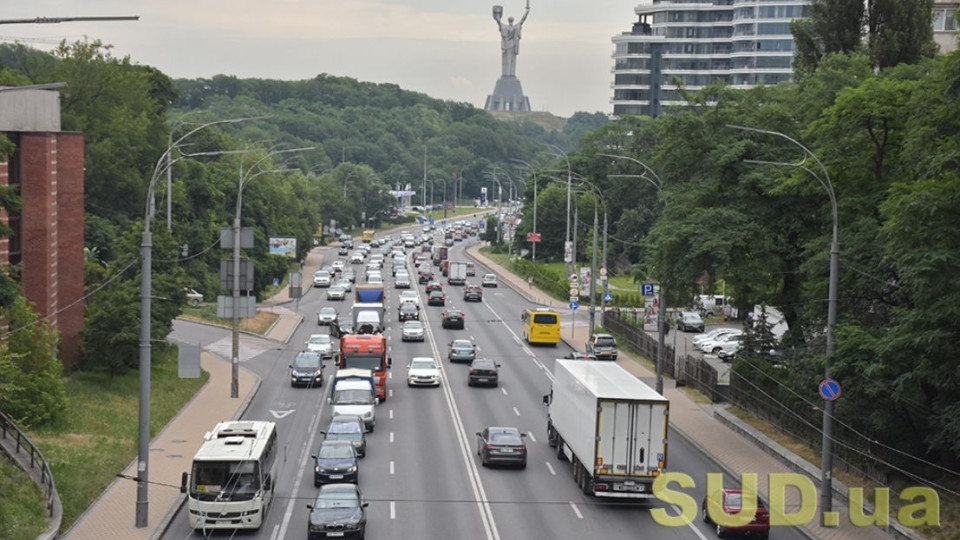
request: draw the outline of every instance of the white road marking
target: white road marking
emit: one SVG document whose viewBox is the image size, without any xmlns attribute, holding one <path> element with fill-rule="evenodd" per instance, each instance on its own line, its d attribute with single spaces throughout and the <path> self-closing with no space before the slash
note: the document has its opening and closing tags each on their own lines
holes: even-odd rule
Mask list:
<svg viewBox="0 0 960 540">
<path fill-rule="evenodd" d="M 394 475 L 395 473 L 395 466 L 394 461 L 390 461 L 389 466 L 390 475 Z"/>
<path fill-rule="evenodd" d="M 534 353 L 526 346 L 525 345 L 521 347 L 527 355 L 533 357 L 535 357 Z"/>
<path fill-rule="evenodd" d="M 394 390 L 390 389 L 388 391 L 389 394 L 388 397 L 393 397 L 393 391 Z"/>
<path fill-rule="evenodd" d="M 388 379 L 392 379 L 392 372 L 388 372 Z"/>
<path fill-rule="evenodd" d="M 394 442 L 394 432 L 391 431 L 389 434 L 389 442 L 392 443 Z"/>
<path fill-rule="evenodd" d="M 280 526 L 281 525 L 275 525 L 272 532 L 271 536 L 271 540 L 276 540 Z"/>
<path fill-rule="evenodd" d="M 518 418 L 520 415 L 520 414 L 519 410 L 515 407 L 513 407 L 513 410 Z"/>
<path fill-rule="evenodd" d="M 687 525 L 701 540 L 708 540 L 706 536 L 696 527 L 694 526 L 693 522 L 688 522 Z M 676 516 L 681 514 L 681 509 L 675 505 L 671 505 L 671 507 L 676 512 Z"/>
<path fill-rule="evenodd" d="M 575 503 L 573 502 L 569 502 L 570 505 L 576 515 L 579 519 L 583 519 L 583 515 L 582 514 Z"/>
<path fill-rule="evenodd" d="M 393 409 L 390 409 L 388 413 L 389 418 L 392 419 L 393 419 Z"/>
<path fill-rule="evenodd" d="M 502 387 L 501 386 L 501 390 L 504 395 L 508 395 L 508 393 L 506 389 Z"/>
<path fill-rule="evenodd" d="M 292 515 L 294 505 L 300 501 L 297 497 L 304 474 L 298 474 L 294 483 L 290 498 L 283 516 L 280 529 L 278 533 L 278 538 L 286 538 L 286 531 Z M 319 425 L 313 425 L 310 436 L 305 445 L 305 450 L 313 447 L 315 438 L 319 430 Z M 301 462 L 299 470 L 304 471 L 308 470 L 308 464 L 306 460 L 310 458 L 307 451 L 299 461 Z M 317 412 L 317 421 L 319 421 L 326 401 L 321 400 Z"/>
<path fill-rule="evenodd" d="M 396 512 L 395 503 L 394 501 L 390 501 L 390 519 L 395 521 L 396 517 Z"/>
<path fill-rule="evenodd" d="M 552 466 L 550 462 L 545 462 L 546 465 L 548 469 L 552 475 L 556 475 L 556 472 Z"/>
<path fill-rule="evenodd" d="M 521 341 L 519 337 L 515 334 L 513 334 L 514 339 L 517 344 L 523 346 Z M 488 307 L 489 309 L 489 306 Z"/>
<path fill-rule="evenodd" d="M 528 432 L 527 435 L 529 439 L 533 442 L 537 442 L 532 432 Z"/>
</svg>

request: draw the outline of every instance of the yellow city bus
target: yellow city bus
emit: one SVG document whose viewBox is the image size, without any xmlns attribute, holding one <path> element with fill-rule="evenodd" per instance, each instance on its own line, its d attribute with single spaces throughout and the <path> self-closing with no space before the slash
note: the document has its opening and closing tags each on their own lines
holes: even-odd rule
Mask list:
<svg viewBox="0 0 960 540">
<path fill-rule="evenodd" d="M 369 243 L 373 241 L 374 239 L 375 234 L 375 230 L 364 230 L 362 234 L 362 242 L 365 243 Z"/>
<path fill-rule="evenodd" d="M 545 308 L 540 308 L 532 309 L 528 308 L 523 311 L 521 318 L 523 325 L 523 338 L 530 344 L 549 344 L 555 346 L 560 342 L 560 317 L 559 313 Z"/>
</svg>

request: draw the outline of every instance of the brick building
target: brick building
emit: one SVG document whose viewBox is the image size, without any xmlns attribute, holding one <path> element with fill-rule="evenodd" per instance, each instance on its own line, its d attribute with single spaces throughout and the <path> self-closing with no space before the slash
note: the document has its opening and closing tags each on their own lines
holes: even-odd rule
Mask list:
<svg viewBox="0 0 960 540">
<path fill-rule="evenodd" d="M 9 238 L 0 239 L 0 264 L 20 265 L 21 284 L 25 297 L 61 336 L 60 359 L 68 370 L 80 361 L 80 331 L 83 325 L 84 170 L 84 143 L 82 134 L 61 132 L 59 90 L 40 87 L 0 87 L 0 131 L 16 146 L 16 150 L 0 165 L 0 184 L 17 186 L 22 200 L 21 212 L 9 215 L 0 210 L 0 218 L 14 230 Z"/>
</svg>

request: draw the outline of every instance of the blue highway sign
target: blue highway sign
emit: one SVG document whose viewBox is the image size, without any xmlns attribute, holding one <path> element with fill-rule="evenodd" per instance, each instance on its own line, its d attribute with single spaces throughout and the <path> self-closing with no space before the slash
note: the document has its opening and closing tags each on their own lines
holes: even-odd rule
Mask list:
<svg viewBox="0 0 960 540">
<path fill-rule="evenodd" d="M 612 293 L 608 292 L 604 295 L 603 300 L 603 301 L 608 302 L 612 301 L 613 300 L 613 296 Z"/>
</svg>

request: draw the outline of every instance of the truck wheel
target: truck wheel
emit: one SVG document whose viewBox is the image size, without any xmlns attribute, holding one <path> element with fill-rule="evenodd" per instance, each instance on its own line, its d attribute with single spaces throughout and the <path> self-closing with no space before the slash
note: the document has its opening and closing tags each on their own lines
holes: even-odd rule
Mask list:
<svg viewBox="0 0 960 540">
<path fill-rule="evenodd" d="M 555 430 L 552 427 L 552 425 L 548 424 L 547 433 L 547 438 L 548 446 L 552 448 L 556 447 L 557 443 L 556 437 L 557 438 Z"/>
<path fill-rule="evenodd" d="M 564 445 L 563 439 L 558 434 L 557 439 L 557 457 L 560 462 L 567 461 L 566 456 L 563 449 Z"/>
</svg>

